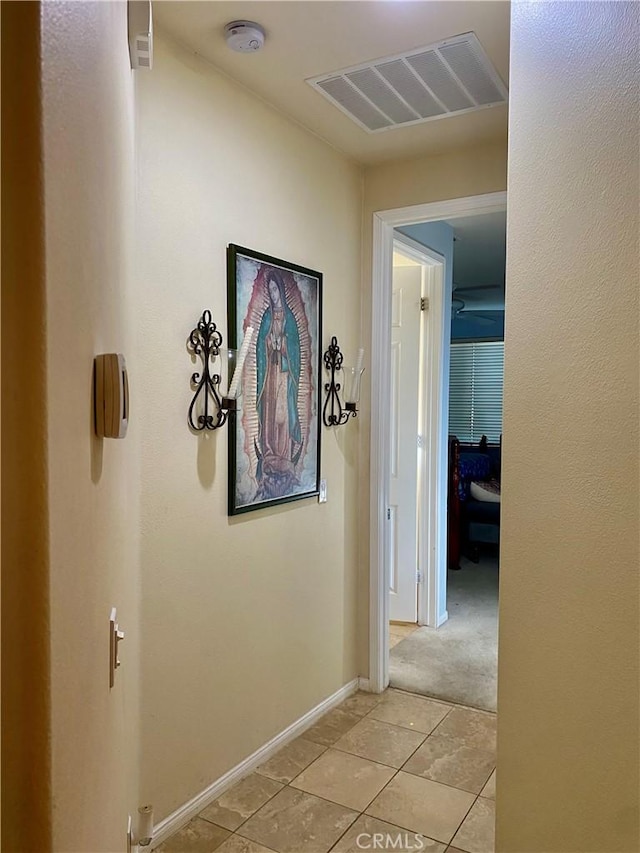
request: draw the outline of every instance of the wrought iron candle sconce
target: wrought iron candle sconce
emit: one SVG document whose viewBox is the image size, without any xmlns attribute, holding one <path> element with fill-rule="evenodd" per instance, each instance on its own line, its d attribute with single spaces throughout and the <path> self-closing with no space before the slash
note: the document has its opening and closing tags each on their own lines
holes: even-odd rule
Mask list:
<svg viewBox="0 0 640 853">
<path fill-rule="evenodd" d="M 337 337 L 333 336 L 330 344 L 323 357 L 325 367 L 330 373 L 330 381 L 325 384 L 326 397 L 322 415 L 324 425 L 328 427 L 342 425 L 348 422 L 349 418 L 357 416 L 357 405 L 360 393 L 360 381 L 363 370 L 362 364 L 363 350 L 359 350 L 357 363 L 355 367 L 343 367 L 343 355 L 338 344 Z M 341 383 L 335 379 L 339 371 L 343 371 L 345 377 L 350 380 L 346 389 L 344 406 L 340 400 Z"/>
<path fill-rule="evenodd" d="M 214 430 L 224 425 L 229 415 L 236 411 L 237 399 L 220 394 L 221 375 L 212 371 L 214 360 L 219 356 L 222 343 L 222 335 L 213 321 L 210 311 L 205 310 L 196 327 L 190 333 L 187 344 L 189 350 L 195 357 L 200 356 L 202 360 L 202 370 L 194 372 L 191 377 L 191 387 L 195 392 L 188 411 L 188 422 L 191 429 L 198 432 L 205 430 Z M 195 416 L 197 405 L 202 405 L 202 413 Z"/>
</svg>

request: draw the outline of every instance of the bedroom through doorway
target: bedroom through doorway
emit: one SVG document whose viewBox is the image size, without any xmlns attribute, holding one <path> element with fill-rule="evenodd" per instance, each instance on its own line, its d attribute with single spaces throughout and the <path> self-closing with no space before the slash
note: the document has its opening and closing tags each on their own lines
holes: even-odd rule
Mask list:
<svg viewBox="0 0 640 853">
<path fill-rule="evenodd" d="M 389 686 L 490 711 L 496 710 L 501 448 L 506 234 L 506 209 L 487 213 L 412 224 L 395 229 L 393 261 L 391 325 L 391 398 L 394 404 L 390 434 L 389 574 Z M 441 261 L 442 287 L 447 299 L 447 335 L 443 342 L 447 418 L 446 485 L 438 494 L 438 510 L 446 524 L 446 582 L 442 591 L 445 603 L 437 624 L 431 623 L 425 605 L 433 591 L 424 557 L 434 550 L 433 509 L 424 481 L 429 464 L 430 397 L 428 383 L 434 381 L 428 367 L 430 350 L 428 313 L 431 308 L 424 281 L 435 258 Z"/>
</svg>

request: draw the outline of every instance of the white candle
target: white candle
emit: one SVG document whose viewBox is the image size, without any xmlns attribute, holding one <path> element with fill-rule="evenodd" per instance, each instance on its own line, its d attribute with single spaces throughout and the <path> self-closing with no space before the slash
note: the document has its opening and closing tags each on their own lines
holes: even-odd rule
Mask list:
<svg viewBox="0 0 640 853">
<path fill-rule="evenodd" d="M 246 330 L 244 339 L 242 343 L 234 373 L 230 383 L 227 395 L 228 399 L 235 399 L 237 396 L 238 388 L 244 365 L 250 346 L 254 331 L 253 327 L 248 326 Z"/>
<path fill-rule="evenodd" d="M 364 356 L 364 348 L 359 348 L 358 352 L 356 364 L 356 373 L 359 374 L 362 369 L 363 362 Z"/>
</svg>

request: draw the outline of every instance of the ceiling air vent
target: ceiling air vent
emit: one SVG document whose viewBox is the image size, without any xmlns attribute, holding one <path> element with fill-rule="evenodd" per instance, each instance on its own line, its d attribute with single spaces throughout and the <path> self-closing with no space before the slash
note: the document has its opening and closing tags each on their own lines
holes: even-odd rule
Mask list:
<svg viewBox="0 0 640 853">
<path fill-rule="evenodd" d="M 310 79 L 306 81 L 368 132 L 372 133 L 411 125 L 506 103 L 508 95 L 506 87 L 488 58 L 474 33 L 468 33 L 426 47 Z"/>
</svg>

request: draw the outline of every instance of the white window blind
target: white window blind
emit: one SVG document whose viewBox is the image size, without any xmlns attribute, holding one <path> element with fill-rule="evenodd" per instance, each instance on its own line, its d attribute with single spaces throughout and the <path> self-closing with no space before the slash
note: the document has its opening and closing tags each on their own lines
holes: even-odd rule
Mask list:
<svg viewBox="0 0 640 853">
<path fill-rule="evenodd" d="M 458 437 L 461 441 L 476 442 L 485 434 L 490 442 L 498 442 L 502 431 L 503 372 L 504 352 L 504 342 L 476 342 L 452 343 L 450 364 L 449 413 L 449 433 Z"/>
</svg>

